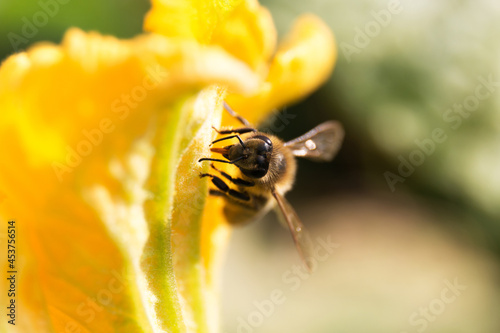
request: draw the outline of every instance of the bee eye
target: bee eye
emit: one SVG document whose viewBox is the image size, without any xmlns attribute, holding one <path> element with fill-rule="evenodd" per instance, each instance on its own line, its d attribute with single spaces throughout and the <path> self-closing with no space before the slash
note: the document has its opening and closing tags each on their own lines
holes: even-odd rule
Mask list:
<svg viewBox="0 0 500 333">
<path fill-rule="evenodd" d="M 269 138 L 269 137 L 262 135 L 257 135 L 252 138 L 254 139 L 258 139 L 262 141 L 269 146 L 272 147 L 272 142 Z"/>
<path fill-rule="evenodd" d="M 253 138 L 253 139 L 257 139 L 260 140 L 260 141 L 256 148 L 256 151 L 258 155 L 263 155 L 269 152 L 271 152 L 273 147 L 272 142 L 267 136 L 262 135 L 258 135 L 254 137 Z"/>
</svg>

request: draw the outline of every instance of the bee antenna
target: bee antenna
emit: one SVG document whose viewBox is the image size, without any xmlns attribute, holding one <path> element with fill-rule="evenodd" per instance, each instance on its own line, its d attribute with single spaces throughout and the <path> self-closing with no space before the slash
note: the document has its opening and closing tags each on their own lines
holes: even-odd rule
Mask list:
<svg viewBox="0 0 500 333">
<path fill-rule="evenodd" d="M 241 156 L 231 161 L 224 160 L 220 159 L 210 158 L 202 158 L 197 161 L 199 162 L 206 161 L 223 162 L 221 163 L 233 164 L 238 161 L 244 158 L 245 158 L 245 156 Z"/>
<path fill-rule="evenodd" d="M 230 139 L 235 138 L 237 138 L 244 149 L 246 146 L 243 141 L 240 137 L 239 135 L 232 135 L 230 136 L 229 136 L 212 141 L 211 145 L 210 146 L 214 144 L 215 143 Z"/>
</svg>

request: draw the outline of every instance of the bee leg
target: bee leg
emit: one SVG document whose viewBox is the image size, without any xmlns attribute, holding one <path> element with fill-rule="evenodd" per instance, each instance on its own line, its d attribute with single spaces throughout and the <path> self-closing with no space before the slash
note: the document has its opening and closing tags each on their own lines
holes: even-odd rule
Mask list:
<svg viewBox="0 0 500 333">
<path fill-rule="evenodd" d="M 213 184 L 223 193 L 243 201 L 250 201 L 250 197 L 247 193 L 234 190 L 230 188 L 229 187 L 222 179 L 214 175 L 206 173 L 202 174 L 200 174 L 200 178 L 206 177 L 210 177 L 212 181 Z"/>
<path fill-rule="evenodd" d="M 252 127 L 250 123 L 246 119 L 239 115 L 233 110 L 231 108 L 225 101 L 224 103 L 224 107 L 227 112 L 233 117 L 237 119 L 244 125 L 247 127 Z"/>
<path fill-rule="evenodd" d="M 230 134 L 235 133 L 242 134 L 250 132 L 254 132 L 258 131 L 254 128 L 248 127 L 239 128 L 235 129 L 221 130 L 219 130 L 212 126 L 213 129 L 219 134 Z"/>
<path fill-rule="evenodd" d="M 239 178 L 234 178 L 225 172 L 215 167 L 215 166 L 212 162 L 211 166 L 214 170 L 218 171 L 221 175 L 227 179 L 232 183 L 239 186 L 250 187 L 255 186 L 255 183 L 250 181 L 247 181 L 243 179 Z"/>
</svg>

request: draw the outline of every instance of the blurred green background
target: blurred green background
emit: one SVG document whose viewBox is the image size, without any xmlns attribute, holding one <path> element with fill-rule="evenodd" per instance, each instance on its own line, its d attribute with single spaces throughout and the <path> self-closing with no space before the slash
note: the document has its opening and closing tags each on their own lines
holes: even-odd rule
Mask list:
<svg viewBox="0 0 500 333">
<path fill-rule="evenodd" d="M 288 232 L 279 226 L 274 216 L 235 231 L 230 246 L 222 284 L 223 302 L 223 332 L 500 332 L 500 84 L 500 2 L 492 0 L 395 1 L 287 0 L 260 1 L 271 10 L 281 37 L 285 36 L 295 17 L 310 11 L 323 18 L 336 34 L 339 56 L 335 71 L 328 83 L 307 99 L 285 109 L 290 118 L 272 118 L 263 127 L 275 129 L 275 133 L 286 140 L 294 138 L 327 119 L 338 119 L 344 124 L 346 135 L 343 147 L 334 162 L 322 165 L 300 160 L 296 185 L 288 197 L 313 235 L 340 244 L 310 277 L 294 270 L 299 261 Z M 140 33 L 143 17 L 149 6 L 146 0 L 71 1 L 60 5 L 55 14 L 30 37 L 13 42 L 13 33 L 21 36 L 27 19 L 31 21 L 41 7 L 35 0 L 1 0 L 0 5 L 0 60 L 41 40 L 59 41 L 67 28 L 73 26 L 128 38 Z M 273 293 L 281 295 L 279 303 L 271 303 Z M 442 130 L 436 142 L 435 129 Z M 466 287 L 450 289 L 453 284 Z"/>
</svg>

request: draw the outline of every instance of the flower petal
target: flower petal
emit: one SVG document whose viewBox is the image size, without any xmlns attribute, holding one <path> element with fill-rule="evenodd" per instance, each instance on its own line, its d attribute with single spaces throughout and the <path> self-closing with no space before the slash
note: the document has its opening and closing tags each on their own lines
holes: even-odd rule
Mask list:
<svg viewBox="0 0 500 333">
<path fill-rule="evenodd" d="M 223 24 L 218 25 L 214 32 L 211 40 L 211 44 L 221 45 L 224 49 L 237 58 L 245 62 L 259 73 L 263 75 L 267 75 L 268 63 L 276 48 L 277 33 L 270 12 L 265 8 L 259 5 L 257 0 L 248 1 L 243 2 L 232 11 L 225 20 Z"/>
<path fill-rule="evenodd" d="M 184 39 L 194 39 L 201 43 L 207 43 L 209 42 L 216 27 L 223 22 L 225 18 L 242 0 L 228 0 L 224 1 L 208 0 L 187 0 L 183 1 L 175 0 L 152 0 L 152 8 L 146 16 L 144 26 L 144 30 L 155 32 L 170 37 L 180 37 Z"/>
<path fill-rule="evenodd" d="M 337 55 L 334 38 L 329 28 L 318 18 L 312 15 L 303 15 L 297 20 L 291 32 L 281 44 L 276 55 L 273 59 L 266 81 L 260 88 L 258 92 L 250 96 L 243 96 L 239 94 L 230 94 L 227 98 L 228 103 L 236 110 L 250 121 L 254 123 L 259 123 L 274 109 L 279 108 L 306 96 L 316 89 L 328 79 L 334 66 Z M 227 117 L 223 122 L 232 122 Z"/>
<path fill-rule="evenodd" d="M 212 45 L 219 45 L 232 55 L 248 64 L 252 68 L 265 76 L 267 72 L 268 61 L 275 50 L 277 36 L 272 17 L 268 10 L 260 5 L 257 0 L 221 1 L 199 1 L 195 0 L 187 1 L 157 0 L 152 2 L 152 9 L 148 14 L 145 21 L 145 30 L 172 37 L 181 37 Z"/>
<path fill-rule="evenodd" d="M 258 78 L 248 67 L 218 47 L 203 46 L 191 41 L 174 40 L 158 35 L 145 35 L 124 41 L 74 29 L 68 32 L 61 46 L 42 44 L 7 59 L 0 68 L 0 191 L 5 197 L 0 206 L 0 216 L 14 216 L 19 226 L 21 269 L 19 289 L 31 292 L 19 294 L 25 315 L 19 318 L 21 330 L 41 332 L 77 331 L 88 332 L 111 331 L 136 332 L 164 331 L 181 332 L 185 330 L 184 319 L 205 320 L 207 315 L 192 312 L 203 299 L 198 289 L 175 282 L 174 269 L 182 273 L 196 269 L 195 259 L 201 256 L 200 246 L 192 248 L 192 242 L 200 243 L 201 214 L 190 216 L 194 229 L 190 235 L 184 235 L 183 242 L 174 244 L 176 253 L 190 260 L 182 261 L 172 258 L 171 230 L 182 231 L 187 223 L 173 211 L 174 202 L 184 199 L 178 195 L 206 185 L 193 170 L 193 161 L 214 135 L 210 125 L 218 126 L 225 90 L 213 85 L 218 84 L 243 93 L 252 91 L 258 84 Z M 205 273 L 200 270 L 191 276 L 201 282 Z M 203 207 L 205 191 L 193 209 Z"/>
</svg>

